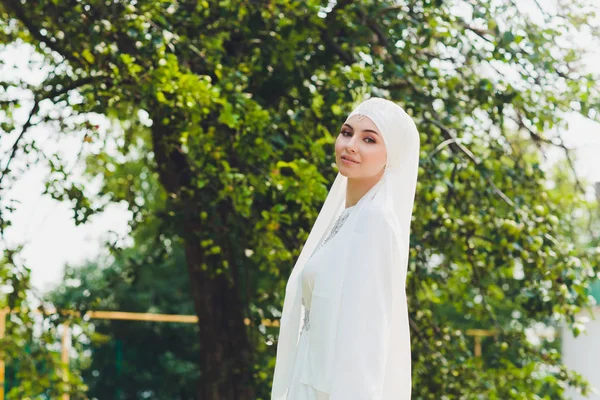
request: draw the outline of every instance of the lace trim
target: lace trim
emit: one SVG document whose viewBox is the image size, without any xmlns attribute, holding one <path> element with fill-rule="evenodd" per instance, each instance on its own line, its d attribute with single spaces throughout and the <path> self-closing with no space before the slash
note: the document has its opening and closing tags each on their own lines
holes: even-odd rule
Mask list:
<svg viewBox="0 0 600 400">
<path fill-rule="evenodd" d="M 306 331 L 310 329 L 310 319 L 309 317 L 310 313 L 310 309 L 305 307 L 304 308 L 304 320 L 301 332 Z M 302 301 L 303 307 L 304 305 L 304 298 Z"/>
</svg>

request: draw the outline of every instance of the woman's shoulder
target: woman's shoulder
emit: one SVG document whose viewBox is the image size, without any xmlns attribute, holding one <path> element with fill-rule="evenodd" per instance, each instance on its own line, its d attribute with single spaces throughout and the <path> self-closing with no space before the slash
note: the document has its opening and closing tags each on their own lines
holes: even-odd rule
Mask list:
<svg viewBox="0 0 600 400">
<path fill-rule="evenodd" d="M 393 233 L 392 224 L 392 215 L 387 209 L 383 207 L 367 205 L 362 208 L 357 215 L 357 219 L 354 230 L 356 232 L 367 233 L 371 233 L 375 232 L 385 234 L 386 232 Z"/>
</svg>

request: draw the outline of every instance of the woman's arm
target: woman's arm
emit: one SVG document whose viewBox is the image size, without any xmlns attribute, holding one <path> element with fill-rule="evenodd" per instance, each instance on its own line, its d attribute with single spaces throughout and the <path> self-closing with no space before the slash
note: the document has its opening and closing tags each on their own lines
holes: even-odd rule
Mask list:
<svg viewBox="0 0 600 400">
<path fill-rule="evenodd" d="M 344 257 L 346 270 L 339 312 L 339 320 L 335 342 L 334 364 L 331 390 L 329 396 L 330 400 L 370 400 L 381 399 L 387 359 L 390 342 L 390 327 L 392 316 L 392 305 L 399 289 L 402 285 L 395 280 L 399 277 L 394 268 L 399 269 L 398 245 L 396 237 L 389 220 L 385 214 L 378 210 L 366 209 L 359 217 L 355 231 L 352 236 L 348 254 Z"/>
</svg>

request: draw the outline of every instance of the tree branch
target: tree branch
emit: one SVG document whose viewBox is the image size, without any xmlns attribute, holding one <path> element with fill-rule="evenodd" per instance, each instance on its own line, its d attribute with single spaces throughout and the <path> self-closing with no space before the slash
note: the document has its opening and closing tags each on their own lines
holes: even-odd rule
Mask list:
<svg viewBox="0 0 600 400">
<path fill-rule="evenodd" d="M 7 163 L 0 175 L 0 191 L 2 188 L 2 182 L 10 170 L 10 165 L 13 159 L 14 159 L 19 148 L 19 144 L 28 130 L 33 126 L 32 119 L 39 110 L 39 105 L 41 101 L 48 99 L 52 100 L 57 97 L 70 91 L 81 87 L 103 77 L 101 76 L 96 76 L 94 77 L 88 77 L 75 81 L 69 82 L 71 83 L 59 89 L 55 88 L 49 91 L 41 92 L 35 96 L 34 104 L 24 125 L 21 132 L 13 144 L 8 159 Z M 46 86 L 47 82 L 41 85 Z"/>
<path fill-rule="evenodd" d="M 13 159 L 14 159 L 19 148 L 19 143 L 23 138 L 28 129 L 32 126 L 32 119 L 39 109 L 39 102 L 40 101 L 36 100 L 29 114 L 28 118 L 23 127 L 21 132 L 13 144 L 11 150 L 7 163 L 0 175 L 0 190 L 2 190 L 2 183 L 4 179 L 10 170 L 10 165 Z"/>
<path fill-rule="evenodd" d="M 39 96 L 40 100 L 45 99 L 49 99 L 51 100 L 72 90 L 77 89 L 81 87 L 94 82 L 98 80 L 99 81 L 105 78 L 103 75 L 99 75 L 95 76 L 91 76 L 85 77 L 75 81 L 71 81 L 68 85 L 64 86 L 60 89 L 55 88 L 51 90 L 43 93 Z"/>
<path fill-rule="evenodd" d="M 426 118 L 425 120 L 437 126 L 442 131 L 442 135 L 448 140 L 452 140 L 450 146 L 455 152 L 459 151 L 466 155 L 472 162 L 479 166 L 481 162 L 471 151 L 459 142 L 457 140 L 451 132 L 449 128 L 445 127 L 441 122 L 435 119 Z M 485 179 L 499 197 L 512 207 L 516 207 L 515 206 L 514 202 L 503 192 L 497 186 L 486 173 L 482 173 Z"/>
<path fill-rule="evenodd" d="M 342 48 L 332 39 L 332 37 L 327 30 L 321 30 L 321 39 L 347 64 L 352 64 L 356 61 L 354 57 L 351 53 L 349 54 L 344 52 Z M 343 0 L 337 2 L 336 6 L 329 12 L 325 18 L 326 26 L 328 26 L 331 24 L 331 20 L 334 19 L 336 14 L 347 6 L 354 2 L 351 0 Z"/>
<path fill-rule="evenodd" d="M 394 11 L 400 11 L 404 9 L 404 6 L 389 6 L 391 7 L 387 7 L 383 8 L 377 12 L 376 17 L 378 18 L 389 12 Z"/>
<path fill-rule="evenodd" d="M 524 123 L 522 115 L 519 114 L 519 119 L 510 118 L 518 124 L 519 128 L 525 129 L 529 134 L 532 139 L 537 143 L 542 142 L 563 149 L 568 163 L 570 168 L 573 173 L 575 181 L 575 185 L 578 190 L 582 193 L 586 193 L 584 188 L 579 179 L 575 169 L 571 154 L 572 149 L 570 149 L 565 145 L 563 140 L 559 136 L 560 143 L 556 143 L 551 140 L 542 137 L 539 133 L 535 132 Z"/>
<path fill-rule="evenodd" d="M 492 307 L 487 300 L 482 281 L 478 268 L 476 264 L 473 259 L 473 255 L 470 250 L 465 253 L 469 262 L 472 268 L 474 278 L 476 285 L 478 288 L 482 299 L 482 303 L 484 308 L 487 312 L 491 320 L 495 326 L 498 332 L 503 332 L 504 330 L 502 326 L 498 320 L 494 312 Z"/>
<path fill-rule="evenodd" d="M 34 38 L 38 41 L 45 44 L 49 48 L 59 54 L 63 57 L 65 57 L 64 52 L 56 43 L 54 43 L 40 33 L 40 29 L 33 23 L 33 20 L 28 17 L 25 11 L 25 8 L 21 2 L 17 0 L 2 0 L 2 2 L 8 11 L 12 12 L 16 17 L 25 27 Z"/>
<path fill-rule="evenodd" d="M 425 120 L 439 127 L 451 148 L 455 152 L 461 152 L 477 165 L 480 166 L 480 160 L 467 148 L 459 142 L 457 140 L 455 136 L 451 134 L 450 130 L 441 123 L 434 109 L 430 109 L 435 119 L 425 118 Z M 397 57 L 396 52 L 389 48 L 389 42 L 375 22 L 366 15 L 362 10 L 358 9 L 358 14 L 367 22 L 367 26 L 375 33 L 378 39 L 386 48 L 391 55 L 394 62 L 398 64 L 403 64 Z M 490 186 L 499 197 L 512 207 L 515 207 L 514 202 L 504 193 L 500 190 L 487 174 L 482 174 Z M 406 82 L 410 85 L 415 92 L 422 94 L 410 80 L 411 79 L 406 78 Z M 464 21 L 465 27 L 470 28 Z"/>
</svg>

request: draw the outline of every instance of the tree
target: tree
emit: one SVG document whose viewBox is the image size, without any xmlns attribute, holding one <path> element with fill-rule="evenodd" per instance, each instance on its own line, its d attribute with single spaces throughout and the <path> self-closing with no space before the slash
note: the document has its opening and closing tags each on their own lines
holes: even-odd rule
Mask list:
<svg viewBox="0 0 600 400">
<path fill-rule="evenodd" d="M 133 228 L 148 215 L 142 202 L 144 176 L 132 173 L 115 182 L 109 178 L 117 166 L 128 168 L 130 156 L 144 159 L 144 173 L 159 181 L 166 198 L 162 219 L 166 234 L 159 239 L 179 242 L 184 250 L 201 344 L 199 398 L 258 399 L 254 381 L 269 382 L 276 330 L 259 325 L 262 318 L 279 318 L 286 279 L 335 173 L 331 148 L 335 131 L 354 102 L 368 94 L 381 95 L 399 102 L 415 119 L 421 134 L 422 152 L 408 286 L 412 325 L 415 398 L 550 398 L 562 396 L 565 384 L 583 385 L 578 378 L 561 367 L 558 354 L 526 342 L 523 329 L 537 322 L 572 321 L 574 314 L 588 303 L 587 282 L 597 271 L 597 254 L 568 247 L 558 227 L 562 213 L 545 194 L 538 156 L 521 153 L 514 141 L 526 141 L 542 148 L 561 144 L 547 132 L 565 129 L 564 113 L 575 111 L 597 120 L 598 89 L 596 77 L 581 70 L 579 50 L 569 38 L 573 31 L 592 24 L 593 6 L 566 0 L 554 16 L 543 12 L 544 24 L 536 24 L 512 2 L 478 1 L 451 2 L 437 1 L 339 1 L 325 5 L 315 0 L 155 2 L 22 2 L 2 0 L 4 41 L 31 43 L 53 69 L 41 86 L 30 88 L 16 82 L 4 84 L 32 91 L 31 119 L 16 128 L 20 133 L 7 162 L 19 154 L 39 154 L 26 134 L 31 124 L 45 124 L 83 137 L 84 151 L 96 157 L 92 172 L 105 178 L 101 201 L 90 199 L 84 184 L 67 175 L 59 157 L 48 157 L 52 174 L 47 193 L 73 203 L 78 224 L 102 208 L 102 202 L 126 200 L 134 213 Z M 481 360 L 471 356 L 469 341 L 459 323 L 445 313 L 447 307 L 484 327 L 495 327 L 499 335 L 487 348 L 496 358 Z M 93 112 L 105 115 L 124 131 L 115 156 L 109 157 L 93 146 L 105 137 L 88 122 L 75 122 Z M 10 114 L 19 101 L 9 99 L 2 104 L 11 131 Z M 71 116 L 49 111 L 45 108 L 68 110 Z M 254 322 L 249 328 L 243 324 L 244 316 Z M 518 311 L 507 316 L 503 308 Z"/>
<path fill-rule="evenodd" d="M 71 318 L 46 308 L 43 303 L 38 309 L 39 313 L 30 306 L 32 302 L 28 270 L 19 268 L 14 251 L 6 250 L 0 261 L 0 281 L 3 293 L 0 303 L 3 337 L 0 343 L 0 355 L 3 362 L 3 392 L 7 399 L 23 399 L 27 398 L 46 399 L 55 399 L 68 392 L 73 400 L 83 399 L 86 388 L 78 373 L 64 375 L 60 352 L 55 346 L 60 340 L 59 326 L 70 320 L 77 322 L 78 318 Z"/>
<path fill-rule="evenodd" d="M 73 369 L 81 369 L 82 378 L 89 388 L 88 396 L 93 399 L 194 399 L 195 388 L 199 373 L 197 358 L 201 347 L 197 340 L 197 326 L 188 324 L 126 321 L 92 320 L 93 328 L 87 326 L 77 340 L 79 354 L 91 353 L 90 360 L 84 365 L 73 365 Z M 138 246 L 123 251 L 115 262 L 107 266 L 91 263 L 75 268 L 66 269 L 64 283 L 50 293 L 49 300 L 59 308 L 79 311 L 84 313 L 90 310 L 105 310 L 175 314 L 194 314 L 183 252 L 179 247 L 169 251 L 151 246 L 140 239 Z"/>
</svg>

